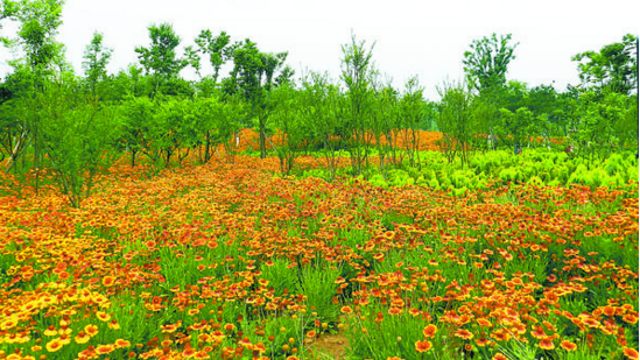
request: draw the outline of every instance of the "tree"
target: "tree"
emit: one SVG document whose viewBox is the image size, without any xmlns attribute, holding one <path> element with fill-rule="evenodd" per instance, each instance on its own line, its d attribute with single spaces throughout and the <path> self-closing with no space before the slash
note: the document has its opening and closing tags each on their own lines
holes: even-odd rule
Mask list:
<svg viewBox="0 0 640 360">
<path fill-rule="evenodd" d="M 18 4 L 16 1 L 6 0 L 2 0 L 0 3 L 0 21 L 6 18 L 10 18 L 15 15 L 18 9 Z M 9 45 L 10 42 L 9 39 L 0 35 L 0 44 Z M 0 23 L 0 30 L 2 29 L 2 25 Z"/>
<path fill-rule="evenodd" d="M 349 103 L 349 121 L 346 125 L 344 134 L 349 144 L 350 157 L 354 171 L 359 175 L 368 164 L 368 152 L 370 140 L 370 132 L 368 132 L 368 122 L 371 109 L 371 65 L 372 53 L 375 43 L 367 50 L 365 41 L 357 42 L 355 35 L 352 34 L 352 39 L 351 44 L 342 45 L 342 50 L 343 54 L 341 79 L 345 84 L 348 91 L 347 96 Z"/>
<path fill-rule="evenodd" d="M 63 45 L 54 40 L 61 22 L 62 0 L 23 0 L 19 2 L 3 1 L 4 11 L 4 16 L 10 15 L 10 18 L 19 22 L 18 37 L 10 43 L 21 47 L 25 54 L 24 58 L 11 62 L 15 70 L 22 80 L 18 89 L 21 104 L 16 107 L 25 110 L 16 125 L 20 130 L 20 144 L 19 156 L 23 155 L 25 149 L 32 145 L 34 150 L 34 161 L 33 166 L 36 170 L 35 185 L 36 192 L 38 192 L 40 176 L 39 168 L 43 157 L 42 146 L 43 138 L 40 130 L 41 126 L 41 109 L 45 104 L 39 101 L 45 91 L 45 85 L 53 83 L 57 64 L 60 72 L 65 69 Z M 12 161 L 17 161 L 17 156 L 12 156 Z"/>
<path fill-rule="evenodd" d="M 216 84 L 219 76 L 219 71 L 224 64 L 231 56 L 228 46 L 230 42 L 230 36 L 223 31 L 219 35 L 214 37 L 210 30 L 203 30 L 194 41 L 199 47 L 199 52 L 209 56 L 209 60 L 214 70 L 213 79 L 213 83 Z"/>
<path fill-rule="evenodd" d="M 515 112 L 505 108 L 499 109 L 504 120 L 504 130 L 505 134 L 510 136 L 515 149 L 520 149 L 525 139 L 535 134 L 536 132 L 536 127 L 535 118 L 530 110 L 525 107 L 519 107 Z"/>
<path fill-rule="evenodd" d="M 67 196 L 74 207 L 80 207 L 81 200 L 90 195 L 99 174 L 109 167 L 115 159 L 109 151 L 119 136 L 119 119 L 116 115 L 116 109 L 112 106 L 107 106 L 100 104 L 95 96 L 77 91 L 77 81 L 69 77 L 54 86 L 48 87 L 44 93 L 38 94 L 39 102 L 47 105 L 39 108 L 41 118 L 47 120 L 42 123 L 42 139 L 43 151 L 47 156 L 43 159 L 44 164 L 53 176 L 54 182 L 63 194 Z"/>
<path fill-rule="evenodd" d="M 512 54 L 519 43 L 510 45 L 511 33 L 505 36 L 501 35 L 499 39 L 495 33 L 489 38 L 485 37 L 480 40 L 474 40 L 470 46 L 471 50 L 465 52 L 463 62 L 468 81 L 477 90 L 481 92 L 486 89 L 495 86 L 503 86 L 506 82 L 506 75 L 508 64 L 516 57 Z"/>
<path fill-rule="evenodd" d="M 300 93 L 302 100 L 301 112 L 303 121 L 310 129 L 314 139 L 318 139 L 321 143 L 321 153 L 325 159 L 328 172 L 328 181 L 334 181 L 338 166 L 338 155 L 340 135 L 342 129 L 347 120 L 346 111 L 346 98 L 337 85 L 330 84 L 327 74 L 323 74 L 310 72 L 302 80 L 302 89 Z"/>
<path fill-rule="evenodd" d="M 391 85 L 391 79 L 387 84 L 371 93 L 372 98 L 371 101 L 370 126 L 368 129 L 375 140 L 378 154 L 380 171 L 384 179 L 387 179 L 388 169 L 387 164 L 391 161 L 392 154 L 395 154 L 393 136 L 392 134 L 400 128 L 400 118 L 398 110 L 398 93 Z"/>
<path fill-rule="evenodd" d="M 580 88 L 584 91 L 593 90 L 601 94 L 604 88 L 608 88 L 611 91 L 627 95 L 637 86 L 638 80 L 637 45 L 637 37 L 628 34 L 623 37 L 622 42 L 606 45 L 601 48 L 599 52 L 588 51 L 575 55 L 572 60 L 578 62 L 579 75 L 582 83 Z"/>
<path fill-rule="evenodd" d="M 562 136 L 561 130 L 564 126 L 566 122 L 566 109 L 560 96 L 552 86 L 548 85 L 539 85 L 529 90 L 527 106 L 537 119 L 539 119 L 540 129 L 546 145 L 550 147 L 550 138 L 553 136 Z"/>
<path fill-rule="evenodd" d="M 274 89 L 271 97 L 274 104 L 272 115 L 275 126 L 278 128 L 280 137 L 276 144 L 272 144 L 280 161 L 281 172 L 284 174 L 289 174 L 295 165 L 295 160 L 300 153 L 300 145 L 305 140 L 304 127 L 304 123 L 301 114 L 301 110 L 303 102 L 301 98 L 289 83 Z"/>
<path fill-rule="evenodd" d="M 151 40 L 151 44 L 149 48 L 137 47 L 135 50 L 138 55 L 139 61 L 144 68 L 146 73 L 154 76 L 156 84 L 155 89 L 155 93 L 157 93 L 161 85 L 177 78 L 180 71 L 189 64 L 187 59 L 177 57 L 176 50 L 180 43 L 181 39 L 175 33 L 170 24 L 164 23 L 159 26 L 151 25 L 148 29 Z"/>
<path fill-rule="evenodd" d="M 86 80 L 91 90 L 95 95 L 96 91 L 96 86 L 98 82 L 106 80 L 107 76 L 107 72 L 106 68 L 112 53 L 112 49 L 106 48 L 103 45 L 103 35 L 95 31 L 91 43 L 86 48 L 84 56 L 83 68 L 85 73 Z"/>
<path fill-rule="evenodd" d="M 233 57 L 234 67 L 229 78 L 226 79 L 225 90 L 230 96 L 239 92 L 250 106 L 254 117 L 257 118 L 258 123 L 261 158 L 266 158 L 266 132 L 269 115 L 269 107 L 270 103 L 268 99 L 270 91 L 275 87 L 289 82 L 293 72 L 284 64 L 289 53 L 264 53 L 259 51 L 256 44 L 247 39 L 243 44 L 234 44 Z"/>
<path fill-rule="evenodd" d="M 427 112 L 427 105 L 423 97 L 424 88 L 420 86 L 417 76 L 414 76 L 405 83 L 405 92 L 400 101 L 400 117 L 402 126 L 405 130 L 405 144 L 410 166 L 414 167 L 420 165 L 419 159 L 420 137 L 418 132 Z"/>
<path fill-rule="evenodd" d="M 136 161 L 136 155 L 141 152 L 148 154 L 148 150 L 150 146 L 149 129 L 153 121 L 154 115 L 156 108 L 150 98 L 144 96 L 140 97 L 133 96 L 133 94 L 129 94 L 119 107 L 121 119 L 121 137 L 119 142 L 120 148 L 131 153 L 131 167 L 135 167 Z"/>
<path fill-rule="evenodd" d="M 442 147 L 449 162 L 453 162 L 457 155 L 460 157 L 463 168 L 468 161 L 468 154 L 469 146 L 472 140 L 471 134 L 473 133 L 473 120 L 471 102 L 471 95 L 464 83 L 445 83 L 442 87 L 438 88 L 438 92 L 442 99 L 438 105 L 439 114 L 437 121 L 438 127 L 444 135 L 440 142 Z"/>
</svg>

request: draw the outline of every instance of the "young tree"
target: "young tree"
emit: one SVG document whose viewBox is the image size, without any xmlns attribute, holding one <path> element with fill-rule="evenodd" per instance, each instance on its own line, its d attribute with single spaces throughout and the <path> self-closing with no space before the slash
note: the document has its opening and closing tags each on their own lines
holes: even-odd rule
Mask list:
<svg viewBox="0 0 640 360">
<path fill-rule="evenodd" d="M 394 145 L 392 133 L 400 127 L 399 120 L 400 118 L 398 110 L 398 93 L 391 85 L 391 80 L 387 85 L 376 91 L 371 93 L 372 99 L 372 108 L 369 129 L 375 141 L 379 159 L 379 169 L 384 179 L 387 179 L 388 165 L 394 152 Z"/>
<path fill-rule="evenodd" d="M 47 155 L 44 159 L 44 164 L 51 172 L 56 185 L 69 199 L 72 206 L 79 207 L 82 200 L 90 195 L 98 175 L 110 166 L 115 158 L 109 151 L 119 136 L 117 132 L 120 128 L 114 107 L 100 104 L 95 96 L 76 91 L 78 82 L 74 79 L 67 78 L 55 86 L 50 86 L 42 93 L 38 94 L 40 102 L 47 105 L 39 108 L 40 116 L 46 121 L 42 122 L 42 140 L 43 150 Z"/>
<path fill-rule="evenodd" d="M 368 164 L 369 145 L 371 142 L 371 136 L 369 131 L 368 120 L 370 119 L 371 105 L 371 61 L 374 44 L 367 50 L 364 41 L 358 43 L 354 34 L 352 40 L 351 44 L 346 44 L 342 46 L 343 57 L 342 62 L 342 72 L 341 79 L 345 84 L 348 91 L 347 96 L 350 104 L 349 108 L 350 118 L 345 129 L 345 133 L 347 140 L 353 168 L 356 174 L 361 174 Z"/>
<path fill-rule="evenodd" d="M 331 182 L 335 179 L 338 166 L 338 157 L 339 143 L 341 130 L 346 122 L 347 118 L 346 111 L 347 106 L 346 101 L 346 97 L 341 92 L 338 86 L 330 84 L 327 74 L 323 74 L 310 72 L 302 79 L 302 89 L 299 96 L 302 98 L 301 112 L 303 123 L 307 125 L 314 137 L 312 138 L 321 140 L 321 151 L 327 164 L 328 176 L 327 180 Z"/>
<path fill-rule="evenodd" d="M 5 15 L 9 14 L 11 19 L 15 20 L 19 23 L 18 38 L 10 42 L 21 47 L 25 55 L 23 59 L 12 62 L 15 70 L 24 81 L 20 88 L 21 108 L 25 110 L 18 126 L 21 130 L 20 139 L 25 139 L 24 149 L 32 145 L 34 150 L 34 161 L 33 166 L 36 172 L 35 185 L 36 193 L 39 189 L 40 171 L 40 165 L 43 158 L 40 109 L 44 104 L 38 100 L 44 92 L 47 84 L 51 84 L 56 73 L 56 64 L 59 69 L 64 69 L 64 55 L 63 46 L 54 40 L 61 22 L 62 0 L 23 0 L 19 2 L 13 2 L 3 1 Z M 24 150 L 19 153 L 24 155 Z M 14 157 L 14 161 L 18 159 Z"/>
<path fill-rule="evenodd" d="M 230 36 L 223 31 L 218 36 L 214 36 L 210 30 L 203 30 L 194 41 L 198 47 L 198 51 L 204 55 L 209 55 L 209 60 L 214 70 L 213 78 L 212 79 L 214 84 L 216 84 L 218 80 L 220 70 L 227 60 L 231 58 L 229 51 Z"/>
<path fill-rule="evenodd" d="M 291 85 L 287 84 L 273 90 L 271 99 L 274 103 L 274 108 L 271 115 L 281 138 L 276 144 L 272 144 L 280 161 L 281 172 L 284 174 L 289 174 L 295 165 L 295 159 L 299 156 L 301 144 L 305 139 L 303 120 L 301 114 L 302 100 L 295 90 Z"/>
<path fill-rule="evenodd" d="M 495 33 L 489 38 L 485 37 L 480 40 L 474 40 L 470 46 L 470 50 L 465 52 L 463 62 L 468 81 L 477 90 L 481 92 L 486 89 L 496 86 L 499 87 L 506 84 L 506 74 L 508 65 L 515 57 L 513 53 L 518 44 L 510 44 L 511 34 L 505 36 L 501 35 L 499 39 Z"/>
<path fill-rule="evenodd" d="M 18 5 L 17 1 L 6 0 L 2 0 L 0 3 L 0 21 L 7 18 L 12 18 L 18 10 Z M 6 37 L 0 35 L 0 44 L 9 45 L 10 40 Z M 2 30 L 2 25 L 0 22 L 0 30 Z"/>
<path fill-rule="evenodd" d="M 525 107 L 520 107 L 514 112 L 511 111 L 505 108 L 499 109 L 504 120 L 504 128 L 505 134 L 510 136 L 512 140 L 513 146 L 516 152 L 521 148 L 525 138 L 536 135 L 536 129 L 537 127 L 535 121 L 536 119 L 531 111 Z"/>
<path fill-rule="evenodd" d="M 608 88 L 611 91 L 627 95 L 636 87 L 638 82 L 637 43 L 637 37 L 628 34 L 623 37 L 622 42 L 610 44 L 605 46 L 598 52 L 588 51 L 575 55 L 572 60 L 578 62 L 579 75 L 582 82 L 581 87 L 583 91 L 593 90 L 601 94 L 604 88 Z"/>
<path fill-rule="evenodd" d="M 145 96 L 137 97 L 130 93 L 120 106 L 121 126 L 121 136 L 120 140 L 121 148 L 131 153 L 131 167 L 135 167 L 136 161 L 136 155 L 141 152 L 146 154 L 155 162 L 156 156 L 149 150 L 152 144 L 151 131 L 156 110 L 156 106 L 150 98 Z"/>
<path fill-rule="evenodd" d="M 151 41 L 151 45 L 147 48 L 138 46 L 135 50 L 138 55 L 139 61 L 144 68 L 147 74 L 153 75 L 155 83 L 155 87 L 154 94 L 158 93 L 160 86 L 168 83 L 177 78 L 180 71 L 189 64 L 187 59 L 177 57 L 176 48 L 180 45 L 181 38 L 175 34 L 172 25 L 165 23 L 158 26 L 152 25 L 148 28 Z"/>
<path fill-rule="evenodd" d="M 261 53 L 255 44 L 247 38 L 244 43 L 234 45 L 233 56 L 234 67 L 230 76 L 226 81 L 225 88 L 227 93 L 233 95 L 239 92 L 250 106 L 252 112 L 258 123 L 261 158 L 266 158 L 266 133 L 269 116 L 269 94 L 273 88 L 288 82 L 293 73 L 284 63 L 289 53 Z"/>
<path fill-rule="evenodd" d="M 461 83 L 457 83 L 449 84 L 445 83 L 442 87 L 438 88 L 438 92 L 442 99 L 438 106 L 439 114 L 437 121 L 438 127 L 443 132 L 443 137 L 440 142 L 450 164 L 459 155 L 463 167 L 469 161 L 468 152 L 470 144 L 472 140 L 471 134 L 473 133 L 473 120 L 471 104 L 471 96 L 469 90 L 465 88 L 465 84 Z"/>
<path fill-rule="evenodd" d="M 424 88 L 420 86 L 417 76 L 409 78 L 405 84 L 405 91 L 400 103 L 400 116 L 402 127 L 405 131 L 405 143 L 407 156 L 411 167 L 420 167 L 419 155 L 420 141 L 419 131 L 422 123 L 426 116 L 427 105 L 423 97 Z"/>
<path fill-rule="evenodd" d="M 113 50 L 103 46 L 103 35 L 95 31 L 91 43 L 87 47 L 85 51 L 83 65 L 83 69 L 85 73 L 86 81 L 92 93 L 96 94 L 96 85 L 101 82 L 107 79 L 107 72 L 106 67 L 110 59 Z"/>
</svg>

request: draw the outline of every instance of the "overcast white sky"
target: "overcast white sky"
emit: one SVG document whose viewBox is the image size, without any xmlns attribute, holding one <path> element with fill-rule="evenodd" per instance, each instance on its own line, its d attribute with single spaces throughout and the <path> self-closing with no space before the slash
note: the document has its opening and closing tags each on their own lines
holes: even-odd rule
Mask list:
<svg viewBox="0 0 640 360">
<path fill-rule="evenodd" d="M 147 27 L 153 23 L 170 22 L 182 40 L 182 46 L 190 45 L 202 29 L 209 29 L 215 34 L 225 30 L 234 41 L 250 38 L 263 51 L 272 52 L 289 51 L 288 62 L 299 76 L 306 67 L 315 71 L 328 71 L 337 82 L 340 72 L 341 44 L 349 43 L 352 29 L 358 39 L 376 43 L 373 54 L 377 69 L 393 78 L 395 86 L 401 88 L 408 77 L 417 73 L 428 99 L 439 99 L 435 87 L 446 79 L 455 80 L 463 78 L 462 56 L 472 41 L 493 34 L 513 34 L 513 40 L 520 43 L 515 52 L 516 58 L 509 66 L 508 78 L 525 82 L 530 86 L 555 83 L 557 90 L 564 90 L 567 84 L 578 84 L 576 64 L 570 58 L 577 53 L 589 50 L 599 50 L 603 45 L 620 41 L 625 33 L 639 34 L 640 2 L 632 0 L 584 1 L 545 0 L 531 1 L 508 0 L 472 1 L 453 0 L 429 1 L 413 1 L 399 0 L 382 2 L 353 0 L 296 1 L 288 0 L 200 0 L 67 0 L 63 8 L 63 21 L 58 38 L 67 47 L 67 59 L 80 74 L 83 53 L 95 30 L 103 32 L 106 46 L 114 49 L 109 71 L 116 72 L 137 60 L 135 47 L 150 44 Z M 0 49 L 0 77 L 7 74 L 6 60 L 12 56 L 6 49 Z M 182 76 L 189 78 L 194 75 L 185 69 Z M 12 29 L 6 25 L 2 32 L 6 34 Z"/>
</svg>

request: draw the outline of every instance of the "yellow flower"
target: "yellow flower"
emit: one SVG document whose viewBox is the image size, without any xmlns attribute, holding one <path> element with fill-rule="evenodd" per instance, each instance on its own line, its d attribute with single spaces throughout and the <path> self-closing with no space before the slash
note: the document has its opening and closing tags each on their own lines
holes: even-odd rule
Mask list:
<svg viewBox="0 0 640 360">
<path fill-rule="evenodd" d="M 59 338 L 57 338 L 50 341 L 46 344 L 46 348 L 48 352 L 52 353 L 57 351 L 61 349 L 63 346 L 63 345 Z"/>
<path fill-rule="evenodd" d="M 108 323 L 108 327 L 113 330 L 118 330 L 120 327 L 119 323 L 114 319 L 112 321 Z"/>
<path fill-rule="evenodd" d="M 77 344 L 82 344 L 86 343 L 90 340 L 91 336 L 84 331 L 80 331 L 76 337 L 74 338 Z"/>
<path fill-rule="evenodd" d="M 104 322 L 111 320 L 111 316 L 108 314 L 102 311 L 98 311 L 97 313 L 96 311 L 96 317 L 97 315 L 98 319 Z"/>
<path fill-rule="evenodd" d="M 89 324 L 85 326 L 84 330 L 89 336 L 94 337 L 98 332 L 98 327 L 94 325 L 90 324 Z"/>
</svg>

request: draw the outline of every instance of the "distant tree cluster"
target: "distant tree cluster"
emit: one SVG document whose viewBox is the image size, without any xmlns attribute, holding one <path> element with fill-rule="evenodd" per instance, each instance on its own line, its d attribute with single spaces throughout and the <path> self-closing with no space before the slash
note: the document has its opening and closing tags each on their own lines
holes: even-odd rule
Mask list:
<svg viewBox="0 0 640 360">
<path fill-rule="evenodd" d="M 0 31 L 0 39 L 5 46 L 18 48 L 23 56 L 10 62 L 14 70 L 0 82 L 0 159 L 17 177 L 32 173 L 37 191 L 44 173 L 52 174 L 57 184 L 76 204 L 91 192 L 96 176 L 118 158 L 128 155 L 132 168 L 139 164 L 141 154 L 146 162 L 159 169 L 181 163 L 186 156 L 195 152 L 202 163 L 210 162 L 222 145 L 231 158 L 235 149 L 231 144 L 242 128 L 254 128 L 259 134 L 260 157 L 277 154 L 283 172 L 290 172 L 298 155 L 316 150 L 326 159 L 332 179 L 335 175 L 339 150 L 348 151 L 354 174 L 367 176 L 370 166 L 378 166 L 383 174 L 395 166 L 420 167 L 418 130 L 441 130 L 441 147 L 451 162 L 458 158 L 467 164 L 470 152 L 512 147 L 516 153 L 524 146 L 552 146 L 551 138 L 562 138 L 574 150 L 571 154 L 595 160 L 638 144 L 638 38 L 627 34 L 621 42 L 604 46 L 600 51 L 588 51 L 574 56 L 582 83 L 558 93 L 550 84 L 531 88 L 518 81 L 507 81 L 506 74 L 518 44 L 512 42 L 511 35 L 494 35 L 473 41 L 463 58 L 466 81 L 439 85 L 440 101 L 426 101 L 417 76 L 407 80 L 402 91 L 381 80 L 380 74 L 372 67 L 373 47 L 355 39 L 342 47 L 342 71 L 339 81 L 334 81 L 325 74 L 309 72 L 298 78 L 286 63 L 288 52 L 264 52 L 250 39 L 233 42 L 229 34 L 204 29 L 181 54 L 178 50 L 182 41 L 170 24 L 149 25 L 149 44 L 135 48 L 139 60 L 114 75 L 106 71 L 113 50 L 104 46 L 104 34 L 95 33 L 84 54 L 83 76 L 77 76 L 65 58 L 64 46 L 55 40 L 61 22 L 63 0 L 1 0 L 0 20 L 14 20 L 19 26 L 16 38 L 9 38 Z M 183 79 L 179 73 L 189 66 L 194 69 L 198 77 L 194 82 Z M 202 61 L 209 61 L 214 71 L 203 75 Z M 406 146 L 400 149 L 395 145 L 401 136 Z M 370 164 L 375 153 L 378 164 Z M 229 74 L 221 72 L 228 63 Z M 277 135 L 282 141 L 271 141 Z"/>
</svg>

